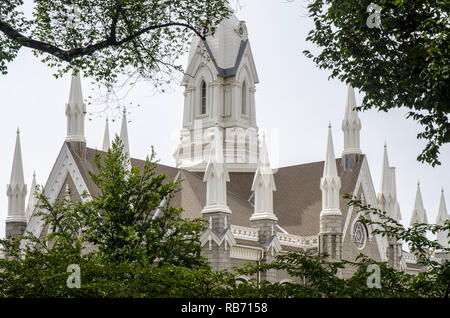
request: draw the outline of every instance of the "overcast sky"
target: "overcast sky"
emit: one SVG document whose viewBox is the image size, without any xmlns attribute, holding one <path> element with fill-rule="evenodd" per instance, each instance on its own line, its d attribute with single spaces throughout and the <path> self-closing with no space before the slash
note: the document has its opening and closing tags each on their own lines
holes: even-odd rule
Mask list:
<svg viewBox="0 0 450 318">
<path fill-rule="evenodd" d="M 312 61 L 303 56 L 302 51 L 306 49 L 314 50 L 311 44 L 305 42 L 306 34 L 313 28 L 312 20 L 305 16 L 305 0 L 286 3 L 281 0 L 241 0 L 242 7 L 237 13 L 238 18 L 246 21 L 251 45 L 260 81 L 256 93 L 256 112 L 258 126 L 268 131 L 274 142 L 268 146 L 273 161 L 279 161 L 279 167 L 324 160 L 328 122 L 331 120 L 336 156 L 340 156 L 343 148 L 343 134 L 340 127 L 344 111 L 347 90 L 345 84 L 335 80 L 328 80 L 328 73 L 315 67 Z M 45 184 L 66 135 L 65 105 L 69 96 L 70 76 L 56 80 L 52 75 L 52 70 L 37 60 L 28 49 L 23 49 L 17 59 L 9 65 L 9 74 L 5 76 L 0 75 L 0 103 L 1 107 L 0 126 L 0 237 L 4 237 L 4 224 L 7 212 L 6 186 L 10 178 L 17 125 L 21 130 L 21 139 L 25 181 L 30 186 L 34 169 L 39 184 Z M 361 149 L 367 156 L 376 192 L 379 191 L 383 146 L 387 141 L 390 166 L 396 166 L 398 198 L 404 224 L 409 225 L 415 197 L 417 180 L 420 179 L 423 198 L 429 221 L 434 222 L 437 215 L 441 187 L 444 187 L 448 206 L 450 202 L 450 150 L 448 144 L 442 149 L 440 157 L 443 166 L 432 168 L 415 160 L 426 143 L 415 139 L 420 127 L 414 122 L 405 118 L 406 110 L 397 110 L 387 113 L 368 111 L 360 114 L 362 124 L 361 139 Z M 182 123 L 183 99 L 183 89 L 176 83 L 171 93 L 154 94 L 151 83 L 142 83 L 131 92 L 124 103 L 133 102 L 142 106 L 129 108 L 129 125 L 130 151 L 133 157 L 144 158 L 153 144 L 162 164 L 174 165 L 172 154 L 178 139 Z M 97 115 L 90 121 L 86 118 L 86 135 L 88 147 L 101 149 L 105 116 Z M 92 93 L 89 79 L 83 79 L 82 84 L 85 98 Z M 120 132 L 120 119 L 110 123 L 110 135 Z M 361 102 L 362 96 L 356 91 L 357 104 Z M 88 111 L 96 111 L 100 108 L 88 106 Z M 274 135 L 269 132 L 278 132 L 278 143 Z M 319 179 L 316 188 L 319 192 Z"/>
</svg>

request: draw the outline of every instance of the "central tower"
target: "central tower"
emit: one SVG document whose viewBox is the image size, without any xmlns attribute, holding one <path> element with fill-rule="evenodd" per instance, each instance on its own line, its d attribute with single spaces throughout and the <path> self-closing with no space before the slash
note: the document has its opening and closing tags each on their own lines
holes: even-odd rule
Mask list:
<svg viewBox="0 0 450 318">
<path fill-rule="evenodd" d="M 218 126 L 221 131 L 223 138 L 224 159 L 229 171 L 243 171 L 252 172 L 256 169 L 258 150 L 258 129 L 256 123 L 255 100 L 255 85 L 259 82 L 248 38 L 247 28 L 244 21 L 239 21 L 230 8 L 230 16 L 218 25 L 213 36 L 208 36 L 204 42 L 198 36 L 192 40 L 188 62 L 182 84 L 185 88 L 184 95 L 184 111 L 180 142 L 174 154 L 176 161 L 177 167 L 195 171 L 205 171 L 206 165 L 210 152 L 210 136 L 207 132 L 209 128 Z"/>
</svg>

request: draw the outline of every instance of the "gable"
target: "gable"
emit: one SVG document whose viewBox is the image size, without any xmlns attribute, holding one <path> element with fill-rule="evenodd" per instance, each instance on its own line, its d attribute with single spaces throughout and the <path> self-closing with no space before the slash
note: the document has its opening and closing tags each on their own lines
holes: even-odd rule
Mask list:
<svg viewBox="0 0 450 318">
<path fill-rule="evenodd" d="M 63 187 L 69 178 L 70 178 L 73 189 L 78 195 L 86 191 L 90 193 L 87 186 L 88 180 L 85 179 L 78 168 L 73 154 L 66 143 L 64 143 L 57 158 L 46 183 L 44 187 L 44 190 L 48 198 L 50 203 L 53 203 L 59 196 L 63 190 Z M 35 217 L 36 207 L 27 225 L 26 231 L 30 232 L 35 236 L 40 238 L 44 227 L 44 223 L 41 217 Z"/>
</svg>

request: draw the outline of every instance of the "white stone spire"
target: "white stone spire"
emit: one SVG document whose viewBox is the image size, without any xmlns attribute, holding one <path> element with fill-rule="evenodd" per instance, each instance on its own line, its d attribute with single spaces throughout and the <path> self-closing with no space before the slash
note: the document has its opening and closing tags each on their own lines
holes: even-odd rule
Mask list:
<svg viewBox="0 0 450 318">
<path fill-rule="evenodd" d="M 378 194 L 378 201 L 380 209 L 386 212 L 389 217 L 391 217 L 394 215 L 392 211 L 394 210 L 395 202 L 393 196 L 393 191 L 392 187 L 395 180 L 393 180 L 393 173 L 389 164 L 387 150 L 387 146 L 385 142 L 384 148 L 381 177 L 380 190 Z"/>
<path fill-rule="evenodd" d="M 387 150 L 387 146 L 385 142 L 384 148 L 381 179 L 380 190 L 379 195 L 383 195 L 383 196 L 387 197 L 391 195 L 391 187 L 392 185 L 390 168 L 389 164 Z"/>
<path fill-rule="evenodd" d="M 80 74 L 72 74 L 71 85 L 69 99 L 68 103 L 66 105 L 67 129 L 66 141 L 71 142 L 86 142 L 84 134 L 84 120 L 86 112 L 86 105 L 83 101 Z"/>
<path fill-rule="evenodd" d="M 123 112 L 122 123 L 121 127 L 120 138 L 124 146 L 124 152 L 128 154 L 129 157 L 131 157 L 130 155 L 129 144 L 128 131 L 127 126 L 126 109 L 124 106 Z"/>
<path fill-rule="evenodd" d="M 276 187 L 274 181 L 273 172 L 270 165 L 265 137 L 263 134 L 262 140 L 257 168 L 252 186 L 252 190 L 255 194 L 254 201 L 254 212 L 250 219 L 251 220 L 268 219 L 277 220 L 277 218 L 273 212 L 273 191 L 276 191 Z"/>
<path fill-rule="evenodd" d="M 36 205 L 36 199 L 34 193 L 36 186 L 36 174 L 37 173 L 33 172 L 33 176 L 31 185 L 30 190 L 26 211 L 26 215 L 27 221 L 30 219 Z"/>
<path fill-rule="evenodd" d="M 411 225 L 415 224 L 422 223 L 428 224 L 428 222 L 425 208 L 424 208 L 420 187 L 420 182 L 418 181 L 414 208 L 412 214 L 411 221 Z"/>
<path fill-rule="evenodd" d="M 228 171 L 224 162 L 223 151 L 223 137 L 219 127 L 217 125 L 208 129 L 209 136 L 211 141 L 210 144 L 210 154 L 204 176 L 203 181 L 207 182 L 206 197 L 206 205 L 202 212 L 203 213 L 220 212 L 231 213 L 231 211 L 227 205 L 226 198 L 227 194 L 226 183 L 230 181 Z"/>
<path fill-rule="evenodd" d="M 344 148 L 343 155 L 350 154 L 361 154 L 360 143 L 360 137 L 361 123 L 357 111 L 353 108 L 357 107 L 356 102 L 355 95 L 353 87 L 349 85 L 348 88 L 346 105 L 345 114 L 344 118 L 342 122 L 342 130 L 344 133 Z"/>
<path fill-rule="evenodd" d="M 27 187 L 24 181 L 24 174 L 23 169 L 21 149 L 20 138 L 20 131 L 18 127 L 17 132 L 16 141 L 11 174 L 10 182 L 7 186 L 8 206 L 8 213 L 6 221 L 15 222 L 26 222 L 25 207 L 25 199 L 27 192 Z"/>
<path fill-rule="evenodd" d="M 104 134 L 102 150 L 105 152 L 107 152 L 110 147 L 110 142 L 109 129 L 108 118 L 106 118 L 106 121 Z"/>
<path fill-rule="evenodd" d="M 323 176 L 320 182 L 320 187 L 322 191 L 322 213 L 331 214 L 336 214 L 341 215 L 341 212 L 339 208 L 339 191 L 341 186 L 341 182 L 337 172 L 337 168 L 336 164 L 331 128 L 331 124 L 329 124 L 328 129 L 328 138 L 326 152 L 326 156 L 324 165 Z"/>
<path fill-rule="evenodd" d="M 436 225 L 444 225 L 444 224 L 449 218 L 446 206 L 444 194 L 444 190 L 442 188 L 441 193 L 441 195 L 438 214 L 436 220 Z M 448 231 L 440 231 L 438 232 L 437 233 L 437 237 L 438 243 L 444 247 L 448 247 L 449 246 L 449 242 Z"/>
<path fill-rule="evenodd" d="M 400 207 L 397 198 L 396 179 L 395 167 L 390 167 L 391 177 L 391 192 L 393 205 L 392 206 L 392 213 L 391 217 L 397 221 L 399 221 L 402 219 L 401 216 Z"/>
</svg>

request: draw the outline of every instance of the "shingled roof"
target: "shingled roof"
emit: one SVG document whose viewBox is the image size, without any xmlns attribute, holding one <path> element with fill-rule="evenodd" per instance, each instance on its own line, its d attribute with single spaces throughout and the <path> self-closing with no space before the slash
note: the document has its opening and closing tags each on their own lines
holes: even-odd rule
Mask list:
<svg viewBox="0 0 450 318">
<path fill-rule="evenodd" d="M 322 208 L 321 202 L 322 196 L 319 185 L 323 172 L 324 161 L 310 163 L 279 168 L 274 176 L 277 189 L 274 193 L 274 212 L 278 219 L 278 224 L 289 233 L 302 236 L 308 236 L 317 235 L 319 231 L 319 215 Z M 173 179 L 180 171 L 181 190 L 171 203 L 176 206 L 183 206 L 185 217 L 190 218 L 201 217 L 201 211 L 205 205 L 206 197 L 206 185 L 203 181 L 203 173 L 187 171 L 157 163 L 156 174 L 168 174 L 169 179 Z M 230 172 L 230 181 L 227 185 L 227 203 L 232 212 L 230 223 L 241 226 L 250 226 L 249 219 L 253 212 L 253 204 L 251 186 L 255 173 L 245 172 Z M 348 210 L 347 200 L 342 199 L 342 194 L 353 193 L 363 160 L 361 156 L 354 169 L 345 171 L 342 167 L 340 158 L 336 160 L 338 174 L 341 179 L 341 195 L 340 206 L 344 220 Z M 95 196 L 99 194 L 99 189 L 92 181 L 88 172 L 98 173 L 94 160 L 96 149 L 86 148 L 86 160 L 82 160 L 75 152 L 71 151 L 77 165 L 91 195 Z M 143 167 L 145 161 L 132 158 L 131 163 L 133 167 L 138 166 Z"/>
</svg>

